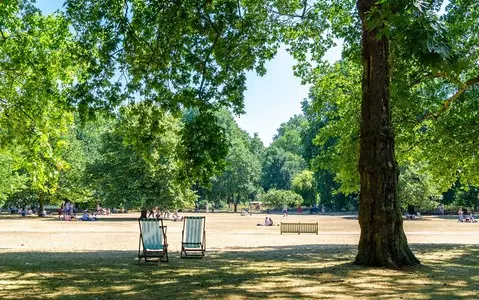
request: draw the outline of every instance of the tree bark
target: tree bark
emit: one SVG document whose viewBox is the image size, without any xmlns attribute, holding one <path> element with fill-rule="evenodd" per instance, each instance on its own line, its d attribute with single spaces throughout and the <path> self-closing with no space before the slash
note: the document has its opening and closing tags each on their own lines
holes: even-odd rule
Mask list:
<svg viewBox="0 0 479 300">
<path fill-rule="evenodd" d="M 234 210 L 235 214 L 237 211 L 237 207 L 238 203 L 237 204 L 238 199 L 238 195 L 236 199 L 235 200 L 234 195 L 232 195 L 233 202 L 234 206 Z"/>
<path fill-rule="evenodd" d="M 37 213 L 38 217 L 44 217 L 43 213 L 44 209 L 45 192 L 39 192 L 39 207 Z"/>
<path fill-rule="evenodd" d="M 373 7 L 377 6 L 382 9 L 376 0 L 358 0 L 357 5 L 362 24 L 363 69 L 360 138 L 360 150 L 359 169 L 361 185 L 359 207 L 359 221 L 361 232 L 355 264 L 373 266 L 384 266 L 394 268 L 419 264 L 418 260 L 409 248 L 403 228 L 403 223 L 397 191 L 399 170 L 394 153 L 394 133 L 391 122 L 391 114 L 389 88 L 390 81 L 389 50 L 389 42 L 386 36 L 378 36 L 379 28 L 370 28 L 367 15 Z"/>
</svg>

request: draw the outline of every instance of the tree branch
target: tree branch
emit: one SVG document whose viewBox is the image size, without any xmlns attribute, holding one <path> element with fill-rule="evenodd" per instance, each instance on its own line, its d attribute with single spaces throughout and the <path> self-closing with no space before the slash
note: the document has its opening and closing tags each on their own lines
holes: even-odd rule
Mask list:
<svg viewBox="0 0 479 300">
<path fill-rule="evenodd" d="M 435 113 L 431 113 L 424 116 L 420 121 L 420 123 L 428 119 L 432 119 L 436 120 L 438 117 L 449 109 L 452 103 L 453 103 L 463 94 L 471 87 L 479 83 L 479 77 L 475 77 L 466 81 L 456 92 L 456 93 L 446 100 L 444 102 L 441 109 Z"/>
<path fill-rule="evenodd" d="M 21 107 L 20 103 L 18 103 L 13 106 L 15 106 L 26 116 L 34 123 L 37 122 Z"/>
<path fill-rule="evenodd" d="M 269 8 L 268 11 L 279 16 L 283 17 L 296 18 L 300 19 L 304 19 L 304 16 L 305 12 L 304 10 L 302 15 L 296 14 L 287 14 L 281 13 L 273 9 Z"/>
<path fill-rule="evenodd" d="M 303 0 L 303 7 L 304 5 L 303 10 L 301 17 L 302 18 L 304 18 L 306 14 L 307 10 L 307 0 Z"/>
<path fill-rule="evenodd" d="M 413 82 L 412 87 L 422 82 L 427 79 L 440 78 L 446 79 L 451 81 L 455 83 L 460 86 L 462 84 L 458 78 L 451 76 L 448 74 L 444 72 L 438 72 L 434 74 L 431 73 L 420 78 Z"/>
<path fill-rule="evenodd" d="M 207 64 L 210 57 L 214 49 L 219 38 L 219 35 L 216 35 L 214 40 L 204 60 L 203 67 L 202 78 L 200 86 L 198 93 L 200 100 L 201 100 L 203 92 L 204 85 L 206 78 Z"/>
</svg>

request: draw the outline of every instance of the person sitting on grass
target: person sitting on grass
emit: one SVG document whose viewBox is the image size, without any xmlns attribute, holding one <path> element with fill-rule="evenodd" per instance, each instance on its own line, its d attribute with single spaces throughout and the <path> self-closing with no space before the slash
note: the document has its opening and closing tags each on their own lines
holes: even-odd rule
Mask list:
<svg viewBox="0 0 479 300">
<path fill-rule="evenodd" d="M 472 211 L 471 210 L 469 217 L 469 221 L 472 223 L 476 223 L 478 221 L 476 220 L 475 220 L 474 216 Z"/>
<path fill-rule="evenodd" d="M 177 210 L 176 209 L 172 216 L 174 221 L 176 222 L 177 221 L 181 221 L 185 218 L 184 217 L 179 215 Z"/>
<path fill-rule="evenodd" d="M 251 215 L 249 212 L 244 209 L 242 209 L 241 214 L 241 216 L 244 216 Z"/>
<path fill-rule="evenodd" d="M 153 208 L 149 210 L 148 218 L 154 217 L 155 215 L 155 208 L 154 210 Z"/>
<path fill-rule="evenodd" d="M 273 226 L 273 222 L 271 218 L 269 217 L 267 217 L 265 221 L 265 226 Z"/>
<path fill-rule="evenodd" d="M 255 226 L 273 226 L 273 222 L 271 218 L 267 217 L 266 216 L 264 223 L 259 223 Z"/>
<path fill-rule="evenodd" d="M 95 217 L 90 217 L 88 213 L 88 210 L 85 210 L 81 218 L 80 219 L 80 220 L 85 221 L 95 221 L 98 219 Z"/>
<path fill-rule="evenodd" d="M 61 219 L 63 216 L 63 202 L 60 207 L 59 207 L 57 211 L 58 217 L 58 219 Z"/>
</svg>

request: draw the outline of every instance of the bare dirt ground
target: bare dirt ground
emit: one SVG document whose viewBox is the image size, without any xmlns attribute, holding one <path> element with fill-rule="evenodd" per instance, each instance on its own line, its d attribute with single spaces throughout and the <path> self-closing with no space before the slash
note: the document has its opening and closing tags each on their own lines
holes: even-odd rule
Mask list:
<svg viewBox="0 0 479 300">
<path fill-rule="evenodd" d="M 238 213 L 199 213 L 206 216 L 207 250 L 211 251 L 241 248 L 253 248 L 301 245 L 357 245 L 359 238 L 360 230 L 356 216 L 297 215 L 286 216 L 271 214 L 275 227 L 256 226 L 257 223 L 263 223 L 266 214 L 254 214 L 250 216 L 242 216 Z M 139 226 L 137 221 L 138 213 L 100 216 L 98 221 L 85 222 L 81 221 L 63 221 L 53 217 L 41 219 L 34 217 L 21 218 L 4 215 L 0 215 L 0 252 L 43 251 L 53 252 L 70 251 L 112 250 L 136 251 L 138 247 Z M 410 244 L 479 244 L 479 224 L 458 223 L 454 217 L 425 216 L 422 220 L 404 220 L 404 226 L 407 237 Z M 288 234 L 280 235 L 279 222 L 319 222 L 319 234 Z M 164 223 L 167 227 L 167 235 L 170 253 L 179 252 L 180 248 L 183 222 L 176 222 L 165 219 Z"/>
</svg>

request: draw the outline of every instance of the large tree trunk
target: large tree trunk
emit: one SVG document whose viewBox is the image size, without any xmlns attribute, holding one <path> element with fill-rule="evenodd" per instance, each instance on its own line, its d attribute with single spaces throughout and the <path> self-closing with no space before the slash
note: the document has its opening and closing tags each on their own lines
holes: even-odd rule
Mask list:
<svg viewBox="0 0 479 300">
<path fill-rule="evenodd" d="M 389 51 L 388 38 L 384 36 L 378 38 L 378 28 L 369 28 L 366 15 L 373 6 L 380 6 L 376 0 L 358 0 L 357 5 L 362 23 L 363 70 L 360 138 L 360 152 L 359 169 L 361 186 L 359 208 L 359 219 L 361 234 L 355 264 L 374 266 L 399 267 L 407 265 L 417 265 L 419 261 L 409 248 L 403 229 L 403 222 L 397 192 L 399 170 L 394 153 L 394 134 L 391 122 L 391 116 L 389 88 Z"/>
</svg>

